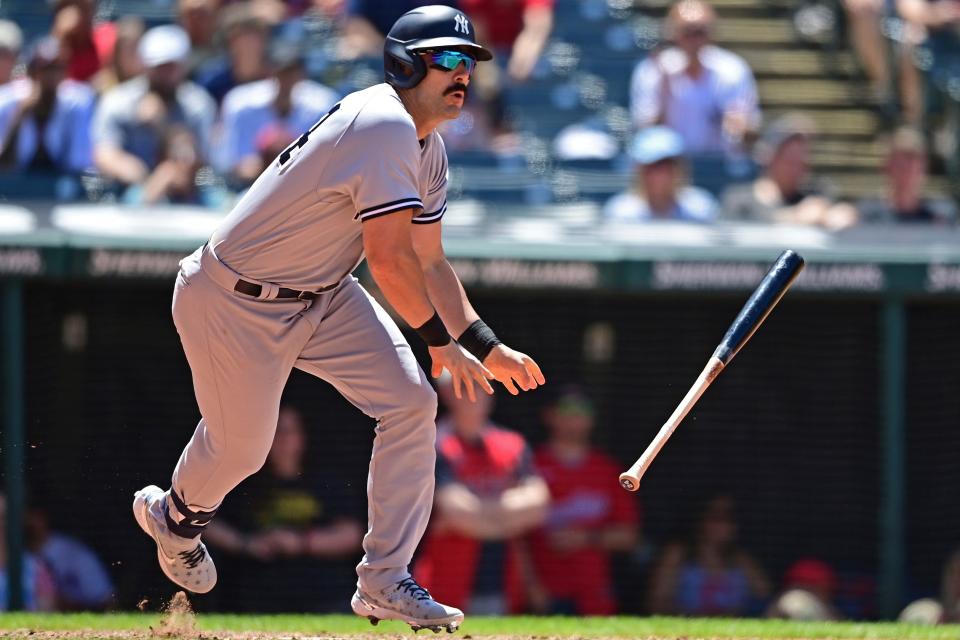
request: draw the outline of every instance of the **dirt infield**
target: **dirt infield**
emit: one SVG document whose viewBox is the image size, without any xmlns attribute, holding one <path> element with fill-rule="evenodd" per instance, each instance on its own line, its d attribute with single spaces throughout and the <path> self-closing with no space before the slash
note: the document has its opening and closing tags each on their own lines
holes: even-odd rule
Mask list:
<svg viewBox="0 0 960 640">
<path fill-rule="evenodd" d="M 347 640 L 408 640 L 415 637 L 412 632 L 392 634 L 374 634 L 324 635 L 288 633 L 239 632 L 223 631 L 225 632 L 196 631 L 186 634 L 151 631 L 104 631 L 82 630 L 60 631 L 36 631 L 25 629 L 4 632 L 3 638 L 14 640 Z M 490 636 L 483 635 L 483 640 L 585 640 L 581 638 L 514 635 Z M 641 636 L 629 640 L 728 640 L 719 638 L 705 638 L 697 636 Z M 454 634 L 448 637 L 454 640 L 473 640 L 470 634 Z M 625 640 L 622 638 L 592 638 L 589 640 Z M 432 637 L 430 632 L 416 634 L 422 638 Z M 739 640 L 755 640 L 751 638 L 743 638 Z M 447 637 L 439 633 L 438 638 Z"/>
<path fill-rule="evenodd" d="M 364 620 L 345 614 L 312 615 L 308 614 L 244 615 L 209 613 L 195 614 L 185 594 L 177 593 L 157 611 L 145 601 L 133 612 L 60 614 L 0 613 L 0 640 L 409 640 L 417 637 L 440 640 L 823 640 L 960 640 L 960 624 L 929 627 L 886 622 L 872 623 L 842 622 L 816 623 L 747 619 L 700 619 L 629 617 L 593 618 L 554 616 L 471 617 L 456 634 L 422 632 L 415 634 L 402 623 L 388 622 L 373 628 Z"/>
<path fill-rule="evenodd" d="M 4 630 L 1 637 L 12 640 L 346 640 L 408 640 L 416 635 L 425 638 L 435 635 L 438 639 L 448 637 L 452 640 L 516 640 L 588 640 L 581 637 L 541 635 L 484 635 L 475 637 L 469 633 L 433 634 L 428 631 L 415 634 L 409 630 L 404 633 L 388 634 L 383 633 L 325 634 L 250 632 L 201 630 L 197 628 L 197 618 L 186 595 L 179 591 L 164 607 L 164 613 L 158 624 L 143 630 L 116 630 L 112 631 L 85 629 L 55 631 L 26 629 Z M 629 640 L 720 640 L 687 636 L 657 636 L 647 635 L 635 637 Z M 590 638 L 589 640 L 623 640 L 623 638 Z M 738 640 L 753 640 L 748 637 Z"/>
</svg>

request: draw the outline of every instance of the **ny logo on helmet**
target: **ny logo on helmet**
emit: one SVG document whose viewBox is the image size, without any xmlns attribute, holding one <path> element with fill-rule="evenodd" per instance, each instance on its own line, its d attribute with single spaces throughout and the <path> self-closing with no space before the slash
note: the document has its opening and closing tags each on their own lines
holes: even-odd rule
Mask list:
<svg viewBox="0 0 960 640">
<path fill-rule="evenodd" d="M 462 14 L 458 13 L 455 17 L 455 32 L 461 32 L 464 34 L 469 35 L 469 23 L 466 17 Z"/>
</svg>

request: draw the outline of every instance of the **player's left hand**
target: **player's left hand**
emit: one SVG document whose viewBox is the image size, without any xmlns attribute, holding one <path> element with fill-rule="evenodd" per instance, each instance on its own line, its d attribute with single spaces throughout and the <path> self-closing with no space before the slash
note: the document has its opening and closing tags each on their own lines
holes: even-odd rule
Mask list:
<svg viewBox="0 0 960 640">
<path fill-rule="evenodd" d="M 538 365 L 530 356 L 510 348 L 503 344 L 499 344 L 493 348 L 483 361 L 484 366 L 494 375 L 495 379 L 502 383 L 509 393 L 513 395 L 519 395 L 519 389 L 525 391 L 532 390 L 545 383 L 545 379 Z"/>
</svg>

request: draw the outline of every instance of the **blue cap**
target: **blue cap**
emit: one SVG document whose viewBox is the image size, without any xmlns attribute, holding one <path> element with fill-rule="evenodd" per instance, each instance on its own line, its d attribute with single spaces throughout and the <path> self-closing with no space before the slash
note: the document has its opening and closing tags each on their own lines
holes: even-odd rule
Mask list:
<svg viewBox="0 0 960 640">
<path fill-rule="evenodd" d="M 640 130 L 635 136 L 630 147 L 630 155 L 636 163 L 644 165 L 651 164 L 664 159 L 682 156 L 684 152 L 684 142 L 679 134 L 671 128 L 663 126 L 653 126 Z"/>
</svg>

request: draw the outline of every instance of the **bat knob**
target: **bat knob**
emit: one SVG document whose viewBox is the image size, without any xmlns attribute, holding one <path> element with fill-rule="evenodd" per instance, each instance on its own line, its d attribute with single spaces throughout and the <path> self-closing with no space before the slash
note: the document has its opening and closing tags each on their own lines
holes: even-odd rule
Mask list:
<svg viewBox="0 0 960 640">
<path fill-rule="evenodd" d="M 632 479 L 625 477 L 621 477 L 620 482 L 621 486 L 626 490 L 631 492 L 636 491 L 637 488 L 635 484 Z"/>
</svg>

